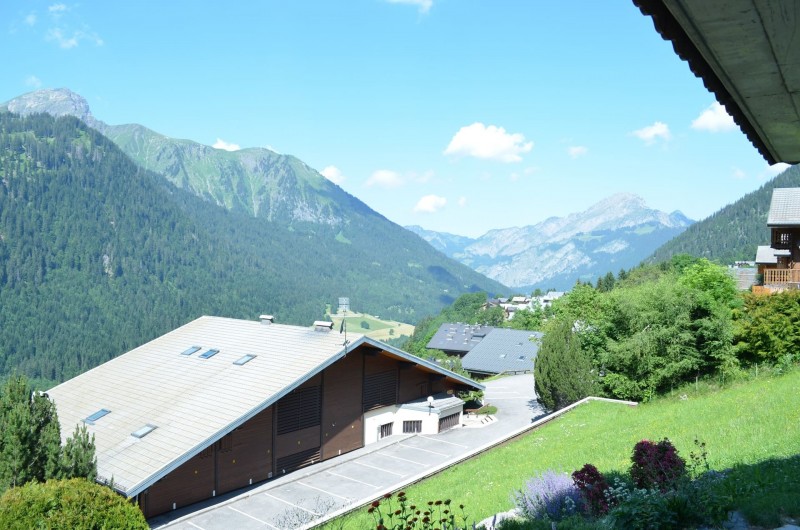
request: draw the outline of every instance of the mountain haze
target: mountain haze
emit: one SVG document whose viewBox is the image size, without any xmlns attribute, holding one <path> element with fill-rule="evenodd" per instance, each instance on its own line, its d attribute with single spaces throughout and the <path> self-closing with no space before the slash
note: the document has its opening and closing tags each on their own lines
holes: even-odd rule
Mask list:
<svg viewBox="0 0 800 530">
<path fill-rule="evenodd" d="M 552 217 L 534 225 L 492 230 L 475 239 L 428 231 L 416 226 L 408 227 L 443 252 L 491 278 L 518 289 L 549 288 L 566 289 L 572 286 L 576 280 L 591 281 L 604 274 L 637 265 L 663 243 L 681 232 L 693 222 L 678 211 L 669 214 L 648 208 L 642 198 L 632 194 L 620 193 L 604 199 L 584 211 L 563 217 Z"/>
</svg>

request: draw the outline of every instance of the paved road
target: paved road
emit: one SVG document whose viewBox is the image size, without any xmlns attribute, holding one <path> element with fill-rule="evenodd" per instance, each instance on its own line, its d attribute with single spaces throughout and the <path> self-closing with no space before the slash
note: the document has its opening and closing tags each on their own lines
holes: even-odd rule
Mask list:
<svg viewBox="0 0 800 530">
<path fill-rule="evenodd" d="M 480 420 L 471 420 L 468 426 L 451 430 L 439 435 L 397 435 L 331 460 L 317 464 L 265 483 L 158 517 L 150 521 L 152 527 L 174 530 L 282 529 L 302 527 L 349 506 L 363 505 L 388 492 L 392 492 L 501 441 L 529 426 L 534 419 L 543 415 L 534 397 L 532 374 L 511 376 L 486 383 L 485 400 L 499 408 L 494 421 L 482 424 Z"/>
</svg>

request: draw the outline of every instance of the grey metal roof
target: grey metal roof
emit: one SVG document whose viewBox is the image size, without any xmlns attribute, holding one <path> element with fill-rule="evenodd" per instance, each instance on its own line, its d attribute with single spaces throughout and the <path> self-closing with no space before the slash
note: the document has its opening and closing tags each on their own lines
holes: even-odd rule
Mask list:
<svg viewBox="0 0 800 530">
<path fill-rule="evenodd" d="M 769 246 L 758 246 L 755 263 L 760 264 L 777 264 L 777 256 L 791 256 L 791 251 L 787 249 L 782 249 L 778 250 L 774 249 Z"/>
<path fill-rule="evenodd" d="M 347 334 L 352 343 L 344 350 L 344 336 L 334 331 L 316 331 L 311 328 L 205 316 L 195 320 L 53 388 L 48 393 L 56 404 L 63 437 L 70 435 L 81 421 L 102 408 L 111 412 L 86 427 L 95 437 L 99 480 L 113 480 L 116 490 L 130 497 L 138 494 L 212 443 L 242 424 L 301 384 L 361 345 L 368 344 L 475 388 L 483 388 L 477 383 L 412 355 L 359 334 Z M 131 435 L 148 424 L 157 427 L 140 439 Z M 208 359 L 201 359 L 199 354 L 211 348 L 219 349 L 219 353 Z M 243 365 L 233 364 L 247 354 L 257 356 Z M 201 350 L 189 355 L 180 355 L 192 346 L 202 346 Z"/>
<path fill-rule="evenodd" d="M 429 342 L 426 347 L 429 349 L 436 349 L 464 353 L 468 352 L 477 344 L 493 329 L 491 326 L 473 325 L 458 323 L 446 323 L 441 325 Z"/>
<path fill-rule="evenodd" d="M 499 373 L 507 371 L 533 371 L 534 361 L 539 349 L 539 342 L 542 336 L 540 332 L 496 328 L 489 334 L 462 359 L 462 367 L 469 372 L 480 373 Z"/>
<path fill-rule="evenodd" d="M 800 225 L 800 188 L 775 188 L 773 192 L 767 223 L 768 226 L 789 226 Z"/>
</svg>

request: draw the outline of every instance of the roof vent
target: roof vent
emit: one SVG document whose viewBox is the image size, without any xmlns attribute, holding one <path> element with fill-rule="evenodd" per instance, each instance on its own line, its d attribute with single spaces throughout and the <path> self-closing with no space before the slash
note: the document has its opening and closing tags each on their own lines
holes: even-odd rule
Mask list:
<svg viewBox="0 0 800 530">
<path fill-rule="evenodd" d="M 260 322 L 263 324 L 268 325 L 274 323 L 274 316 L 272 315 L 260 315 Z"/>
<path fill-rule="evenodd" d="M 333 322 L 327 321 L 315 321 L 314 323 L 314 327 L 315 331 L 329 332 L 333 327 Z"/>
</svg>

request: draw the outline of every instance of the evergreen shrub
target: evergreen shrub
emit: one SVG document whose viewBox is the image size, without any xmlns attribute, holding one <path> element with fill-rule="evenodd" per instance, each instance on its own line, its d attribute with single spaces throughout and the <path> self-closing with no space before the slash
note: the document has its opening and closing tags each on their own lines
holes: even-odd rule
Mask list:
<svg viewBox="0 0 800 530">
<path fill-rule="evenodd" d="M 76 478 L 67 480 L 51 480 L 44 483 L 30 482 L 24 486 L 8 489 L 0 498 L 0 528 L 11 530 L 27 530 L 39 528 L 54 530 L 140 530 L 147 530 L 149 527 L 141 511 L 133 504 L 107 487 L 84 479 Z"/>
</svg>

